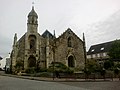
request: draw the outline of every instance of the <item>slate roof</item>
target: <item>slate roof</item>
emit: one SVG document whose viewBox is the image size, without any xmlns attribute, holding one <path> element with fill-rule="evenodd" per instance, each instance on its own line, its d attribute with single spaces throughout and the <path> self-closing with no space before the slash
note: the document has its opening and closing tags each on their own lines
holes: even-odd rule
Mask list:
<svg viewBox="0 0 120 90">
<path fill-rule="evenodd" d="M 42 35 L 42 37 L 46 38 L 49 37 L 51 39 L 55 38 L 54 37 L 47 29 Z"/>
<path fill-rule="evenodd" d="M 3 59 L 0 55 L 0 60 L 2 60 Z"/>
<path fill-rule="evenodd" d="M 92 45 L 87 53 L 87 55 L 96 54 L 97 53 L 108 52 L 110 49 L 114 41 L 110 41 L 112 42 L 108 42 L 95 45 Z"/>
</svg>

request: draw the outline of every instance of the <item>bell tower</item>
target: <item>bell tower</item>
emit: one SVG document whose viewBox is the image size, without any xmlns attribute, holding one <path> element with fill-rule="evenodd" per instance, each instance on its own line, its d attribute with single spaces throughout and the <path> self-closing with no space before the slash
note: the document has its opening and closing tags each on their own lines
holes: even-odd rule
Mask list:
<svg viewBox="0 0 120 90">
<path fill-rule="evenodd" d="M 38 60 L 39 56 L 39 41 L 38 37 L 39 39 L 38 28 L 38 16 L 34 9 L 34 6 L 32 6 L 32 9 L 28 15 L 27 26 L 27 33 L 25 35 L 25 52 L 24 67 L 25 69 L 29 67 L 36 67 L 37 65 Z"/>
<path fill-rule="evenodd" d="M 28 15 L 27 26 L 27 32 L 33 33 L 37 33 L 38 29 L 37 31 L 38 25 L 38 19 L 37 21 L 38 17 L 38 16 L 34 9 L 34 6 L 32 6 L 32 10 L 31 11 Z"/>
</svg>

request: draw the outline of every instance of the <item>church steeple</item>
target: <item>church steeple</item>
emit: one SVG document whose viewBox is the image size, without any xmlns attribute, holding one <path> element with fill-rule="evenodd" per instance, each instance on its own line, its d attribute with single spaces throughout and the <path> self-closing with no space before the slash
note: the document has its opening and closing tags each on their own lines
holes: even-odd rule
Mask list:
<svg viewBox="0 0 120 90">
<path fill-rule="evenodd" d="M 33 32 L 37 32 L 38 23 L 37 18 L 38 20 L 38 16 L 34 9 L 34 6 L 32 6 L 32 9 L 28 15 L 28 19 L 27 23 L 28 27 L 28 31 Z"/>
</svg>

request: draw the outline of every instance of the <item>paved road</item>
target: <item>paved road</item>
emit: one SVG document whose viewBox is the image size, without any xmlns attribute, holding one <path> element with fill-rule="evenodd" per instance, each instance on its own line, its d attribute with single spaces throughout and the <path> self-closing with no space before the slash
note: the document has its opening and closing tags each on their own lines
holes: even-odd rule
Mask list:
<svg viewBox="0 0 120 90">
<path fill-rule="evenodd" d="M 56 82 L 52 82 L 38 81 L 33 80 L 23 79 L 16 78 L 4 76 L 0 76 L 0 90 L 88 90 L 90 89 L 86 89 L 79 87 L 73 86 L 62 84 Z"/>
<path fill-rule="evenodd" d="M 24 79 L 17 78 L 5 76 L 0 76 L 0 90 L 120 90 L 120 81 L 116 81 L 112 82 L 113 81 L 107 82 L 53 82 L 39 81 Z"/>
<path fill-rule="evenodd" d="M 112 81 L 114 82 L 110 81 L 106 82 L 108 81 L 104 82 L 58 82 L 66 85 L 67 85 L 79 87 L 84 88 L 87 90 L 120 90 L 120 81 Z"/>
</svg>

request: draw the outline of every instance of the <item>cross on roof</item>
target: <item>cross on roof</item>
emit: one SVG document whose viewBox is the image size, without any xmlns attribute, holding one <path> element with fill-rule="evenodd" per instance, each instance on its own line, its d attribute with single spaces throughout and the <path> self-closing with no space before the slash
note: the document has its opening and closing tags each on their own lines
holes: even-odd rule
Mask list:
<svg viewBox="0 0 120 90">
<path fill-rule="evenodd" d="M 32 3 L 33 7 L 35 3 L 33 1 Z"/>
</svg>

